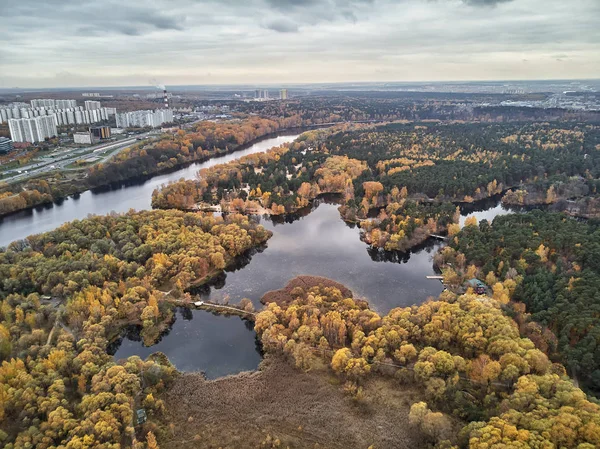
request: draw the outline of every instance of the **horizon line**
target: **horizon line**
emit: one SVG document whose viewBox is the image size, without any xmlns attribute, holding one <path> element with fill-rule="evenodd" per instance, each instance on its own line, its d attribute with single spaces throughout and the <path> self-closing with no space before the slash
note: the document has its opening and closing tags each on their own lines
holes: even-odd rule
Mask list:
<svg viewBox="0 0 600 449">
<path fill-rule="evenodd" d="M 165 86 L 174 88 L 189 87 L 244 87 L 248 88 L 257 87 L 272 87 L 276 86 L 282 88 L 286 87 L 321 86 L 352 85 L 389 85 L 398 84 L 417 85 L 436 84 L 440 85 L 447 84 L 474 84 L 510 82 L 515 83 L 540 82 L 557 82 L 600 81 L 600 78 L 549 78 L 527 79 L 461 80 L 413 81 L 352 81 L 318 82 L 252 83 L 221 83 L 187 84 L 164 84 Z M 96 89 L 133 89 L 131 88 L 153 90 L 157 88 L 149 84 L 147 85 L 139 84 L 137 85 L 111 85 L 101 86 L 95 85 L 51 87 L 21 87 L 17 86 L 11 87 L 0 87 L 0 92 L 5 91 L 24 91 L 47 90 L 73 90 Z"/>
</svg>

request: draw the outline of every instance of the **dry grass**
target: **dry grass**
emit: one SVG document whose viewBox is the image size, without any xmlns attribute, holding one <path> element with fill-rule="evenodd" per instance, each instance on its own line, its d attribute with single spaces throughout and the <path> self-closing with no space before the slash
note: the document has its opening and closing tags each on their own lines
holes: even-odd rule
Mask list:
<svg viewBox="0 0 600 449">
<path fill-rule="evenodd" d="M 162 449 L 200 448 L 257 448 L 261 447 L 343 449 L 360 448 L 367 449 L 371 444 L 377 449 L 422 448 L 422 435 L 408 427 L 408 414 L 410 405 L 418 400 L 417 394 L 408 388 L 400 390 L 397 383 L 389 379 L 374 379 L 365 385 L 366 401 L 358 404 L 344 394 L 338 380 L 325 371 L 304 373 L 294 368 L 284 359 L 269 357 L 263 363 L 261 371 L 208 381 L 196 374 L 185 374 L 179 377 L 175 384 L 164 397 L 167 411 L 159 442 Z"/>
</svg>

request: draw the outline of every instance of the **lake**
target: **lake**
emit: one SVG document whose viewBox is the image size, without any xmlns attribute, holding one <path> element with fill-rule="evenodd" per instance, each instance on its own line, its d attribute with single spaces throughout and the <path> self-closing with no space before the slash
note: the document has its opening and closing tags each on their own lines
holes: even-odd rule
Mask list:
<svg viewBox="0 0 600 449">
<path fill-rule="evenodd" d="M 256 370 L 262 358 L 252 323 L 235 316 L 217 315 L 204 311 L 180 308 L 177 312 L 175 321 L 169 330 L 163 334 L 158 342 L 150 347 L 144 346 L 139 335 L 141 326 L 130 326 L 125 329 L 121 336 L 109 346 L 109 354 L 113 355 L 116 361 L 136 355 L 144 359 L 156 351 L 165 353 L 178 370 L 188 372 L 203 371 L 208 379 L 212 379 L 245 371 Z"/>
<path fill-rule="evenodd" d="M 360 240 L 358 227 L 345 223 L 340 217 L 337 204 L 327 199 L 319 199 L 307 212 L 286 217 L 262 218 L 261 223 L 274 234 L 264 248 L 242 259 L 240 264 L 216 280 L 213 285 L 195 290 L 202 299 L 218 302 L 228 301 L 235 304 L 245 297 L 252 300 L 256 308 L 261 307 L 259 300 L 268 291 L 281 288 L 291 279 L 299 275 L 314 275 L 327 277 L 343 284 L 352 290 L 356 296 L 367 299 L 373 309 L 382 314 L 395 307 L 403 307 L 421 303 L 429 296 L 438 296 L 444 288 L 439 281 L 426 280 L 426 276 L 434 274 L 432 259 L 436 251 L 441 247 L 441 243 L 433 239 L 407 253 L 391 253 L 371 248 Z"/>
</svg>

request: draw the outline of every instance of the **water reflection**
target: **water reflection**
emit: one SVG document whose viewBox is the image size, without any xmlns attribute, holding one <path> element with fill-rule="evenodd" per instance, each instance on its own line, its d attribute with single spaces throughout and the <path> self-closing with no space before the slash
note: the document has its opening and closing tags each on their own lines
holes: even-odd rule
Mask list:
<svg viewBox="0 0 600 449">
<path fill-rule="evenodd" d="M 12 241 L 25 238 L 30 235 L 52 230 L 67 222 L 77 219 L 83 219 L 92 214 L 106 214 L 112 212 L 125 212 L 131 209 L 140 210 L 151 208 L 151 198 L 153 190 L 169 182 L 178 180 L 182 178 L 189 179 L 193 178 L 200 169 L 227 162 L 246 155 L 264 151 L 287 142 L 292 142 L 299 134 L 283 134 L 277 137 L 269 138 L 233 153 L 217 157 L 201 163 L 195 163 L 181 169 L 148 178 L 143 178 L 123 184 L 114 185 L 83 192 L 75 198 L 68 198 L 58 201 L 54 204 L 49 204 L 22 211 L 0 218 L 0 247 L 6 246 Z"/>
<path fill-rule="evenodd" d="M 337 197 L 321 197 L 311 206 L 289 215 L 274 217 L 254 217 L 275 234 L 264 247 L 253 249 L 238 258 L 237 263 L 207 285 L 195 289 L 193 293 L 205 299 L 220 302 L 224 301 L 237 302 L 245 297 L 250 298 L 258 309 L 263 306 L 258 301 L 266 291 L 282 288 L 291 278 L 303 274 L 325 276 L 346 285 L 358 296 L 368 299 L 372 308 L 383 314 L 395 307 L 420 304 L 429 296 L 437 296 L 444 288 L 438 281 L 427 280 L 425 276 L 435 274 L 431 260 L 443 243 L 431 239 L 407 252 L 389 252 L 370 247 L 360 240 L 358 226 L 341 220 L 338 210 Z M 255 369 L 260 361 L 260 351 L 251 323 L 235 317 L 230 318 L 215 316 L 204 312 L 181 309 L 173 326 L 163 334 L 160 341 L 152 347 L 142 346 L 139 327 L 129 327 L 110 349 L 117 359 L 138 355 L 144 358 L 156 351 L 164 352 L 180 371 L 204 370 L 209 378 Z M 498 214 L 511 212 L 500 207 L 499 199 L 492 199 L 483 204 L 477 203 L 463 211 L 462 221 L 470 214 L 491 220 Z"/>
<path fill-rule="evenodd" d="M 133 355 L 139 356 L 143 359 L 156 352 L 164 352 L 179 371 L 204 371 L 207 378 L 212 379 L 245 371 L 255 370 L 262 358 L 259 344 L 252 323 L 235 316 L 228 317 L 197 310 L 179 308 L 177 316 L 172 326 L 162 334 L 159 341 L 151 347 L 146 347 L 142 342 L 140 326 L 129 326 L 123 331 L 122 335 L 109 346 L 108 351 L 117 360 L 125 359 Z"/>
<path fill-rule="evenodd" d="M 473 216 L 477 218 L 478 222 L 485 219 L 491 223 L 496 216 L 511 214 L 514 211 L 509 207 L 503 206 L 501 202 L 502 194 L 498 194 L 488 198 L 471 203 L 461 203 L 460 206 L 461 211 L 460 224 L 463 227 L 466 218 Z"/>
<path fill-rule="evenodd" d="M 441 244 L 433 239 L 409 253 L 391 253 L 370 248 L 360 240 L 358 228 L 341 220 L 336 203 L 329 198 L 317 200 L 314 206 L 283 217 L 261 218 L 261 223 L 275 233 L 265 247 L 247 255 L 253 260 L 242 269 L 238 265 L 211 284 L 195 291 L 203 298 L 218 301 L 238 302 L 245 297 L 251 299 L 256 307 L 261 307 L 259 300 L 265 292 L 280 288 L 297 275 L 315 275 L 328 277 L 345 285 L 359 297 L 367 298 L 373 308 L 381 313 L 387 313 L 391 308 L 421 303 L 429 296 L 437 296 L 443 289 L 441 283 L 425 279 L 426 275 L 434 274 L 432 263 L 433 256 Z"/>
</svg>

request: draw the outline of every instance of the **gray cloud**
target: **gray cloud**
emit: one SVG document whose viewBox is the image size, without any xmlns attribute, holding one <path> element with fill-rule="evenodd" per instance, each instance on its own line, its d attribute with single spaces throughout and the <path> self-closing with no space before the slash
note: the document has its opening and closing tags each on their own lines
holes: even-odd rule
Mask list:
<svg viewBox="0 0 600 449">
<path fill-rule="evenodd" d="M 99 32 L 106 34 L 111 32 L 131 36 L 137 36 L 156 30 L 183 30 L 184 15 L 170 13 L 168 8 L 156 8 L 152 4 L 138 5 L 111 0 L 104 2 L 92 0 L 45 0 L 41 2 L 34 0 L 2 0 L 7 3 L 6 14 L 18 23 L 22 20 L 31 17 L 39 17 L 39 20 L 52 21 L 42 26 L 51 28 L 54 23 L 57 28 L 63 27 L 63 33 L 75 28 L 78 32 L 85 31 L 93 34 Z M 22 31 L 27 30 L 24 25 Z"/>
<path fill-rule="evenodd" d="M 283 18 L 271 20 L 265 23 L 263 27 L 277 32 L 284 33 L 292 33 L 297 32 L 299 28 L 297 24 L 290 20 Z"/>
<path fill-rule="evenodd" d="M 319 0 L 267 0 L 267 3 L 273 8 L 281 10 L 286 10 L 317 5 L 319 4 Z"/>
<path fill-rule="evenodd" d="M 3 31 L 0 35 L 0 87 L 31 86 L 146 84 L 148 79 L 156 78 L 167 84 L 262 82 L 476 79 L 556 77 L 597 77 L 600 72 L 600 29 L 597 25 L 600 9 L 599 0 L 572 0 L 568 3 L 543 0 L 178 0 L 156 0 L 144 3 L 108 0 L 1 0 L 3 7 Z"/>
<path fill-rule="evenodd" d="M 465 3 L 469 5 L 480 6 L 495 6 L 501 3 L 506 3 L 514 1 L 515 0 L 461 0 Z"/>
</svg>

